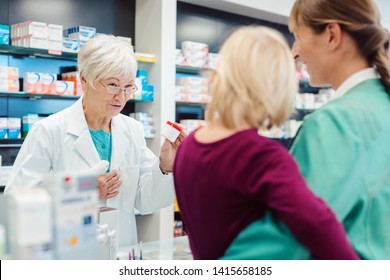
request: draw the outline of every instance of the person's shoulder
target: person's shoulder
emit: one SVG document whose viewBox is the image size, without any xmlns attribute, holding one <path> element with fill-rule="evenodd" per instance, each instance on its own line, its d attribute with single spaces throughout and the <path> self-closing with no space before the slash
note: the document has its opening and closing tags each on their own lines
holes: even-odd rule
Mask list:
<svg viewBox="0 0 390 280">
<path fill-rule="evenodd" d="M 245 132 L 244 137 L 245 140 L 241 143 L 255 155 L 260 155 L 264 156 L 268 158 L 285 158 L 290 156 L 287 149 L 283 147 L 283 145 L 275 140 L 261 135 L 255 130 Z"/>
</svg>

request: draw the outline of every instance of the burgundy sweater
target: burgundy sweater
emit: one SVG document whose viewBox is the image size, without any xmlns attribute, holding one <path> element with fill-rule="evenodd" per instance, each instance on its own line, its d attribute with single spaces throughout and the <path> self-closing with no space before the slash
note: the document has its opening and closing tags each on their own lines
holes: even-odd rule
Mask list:
<svg viewBox="0 0 390 280">
<path fill-rule="evenodd" d="M 194 259 L 217 259 L 223 256 L 226 250 L 239 233 L 254 221 L 262 218 L 268 209 L 275 214 L 291 231 L 297 240 L 301 242 L 316 257 L 320 259 L 357 259 L 358 257 L 348 242 L 343 228 L 327 205 L 309 190 L 299 172 L 295 162 L 288 152 L 278 143 L 259 135 L 255 129 L 249 129 L 237 133 L 224 139 L 211 143 L 200 143 L 194 138 L 195 132 L 191 133 L 180 146 L 176 156 L 173 172 L 177 199 L 190 244 Z"/>
</svg>

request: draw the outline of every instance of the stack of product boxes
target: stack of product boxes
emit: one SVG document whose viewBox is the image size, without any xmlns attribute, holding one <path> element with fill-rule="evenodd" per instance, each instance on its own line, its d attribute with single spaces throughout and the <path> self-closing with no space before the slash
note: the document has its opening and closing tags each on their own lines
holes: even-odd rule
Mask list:
<svg viewBox="0 0 390 280">
<path fill-rule="evenodd" d="M 216 53 L 209 53 L 208 58 L 209 58 L 208 61 L 208 68 L 211 69 L 216 69 L 217 64 L 218 60 L 218 54 Z"/>
<path fill-rule="evenodd" d="M 138 69 L 137 72 L 135 80 L 135 85 L 136 83 L 138 90 L 134 93 L 135 94 L 130 96 L 130 99 L 146 101 L 153 101 L 154 99 L 154 89 L 153 85 L 149 85 L 148 83 L 147 74 L 147 70 L 145 69 Z"/>
<path fill-rule="evenodd" d="M 71 71 L 73 72 L 69 72 L 63 73 L 61 74 L 62 80 L 61 82 L 73 82 L 74 86 L 74 95 L 79 96 L 81 96 L 83 92 L 81 83 L 79 73 L 78 71 Z"/>
<path fill-rule="evenodd" d="M 66 29 L 65 29 L 63 34 L 64 36 L 63 41 L 64 39 L 64 49 L 62 50 L 69 52 L 78 52 L 79 48 L 80 48 L 90 39 L 95 37 L 96 35 L 96 28 L 92 27 L 82 26 L 77 26 Z"/>
<path fill-rule="evenodd" d="M 208 45 L 203 43 L 190 41 L 182 41 L 182 49 L 176 49 L 175 57 L 176 65 L 183 66 L 198 68 L 206 68 L 215 69 L 217 61 L 218 55 L 217 53 L 210 53 L 209 50 Z"/>
<path fill-rule="evenodd" d="M 154 138 L 155 136 L 155 131 L 153 119 L 153 114 L 149 113 L 142 112 L 138 112 L 136 113 L 131 113 L 130 116 L 131 117 L 139 121 L 140 121 L 143 126 L 144 130 L 144 137 L 148 139 Z"/>
<path fill-rule="evenodd" d="M 21 138 L 21 119 L 19 118 L 0 118 L 0 139 L 14 139 Z"/>
<path fill-rule="evenodd" d="M 0 66 L 0 92 L 12 92 L 19 91 L 19 69 L 16 67 L 14 67 Z"/>
<path fill-rule="evenodd" d="M 33 21 L 29 20 L 29 21 L 19 23 L 11 25 L 11 41 L 12 45 L 16 46 L 20 46 L 30 48 L 44 49 L 48 49 L 50 53 L 57 54 L 61 54 L 62 48 L 62 36 L 63 26 L 55 24 L 50 24 L 43 22 Z"/>
<path fill-rule="evenodd" d="M 41 119 L 43 118 L 41 117 L 39 117 L 38 114 L 29 114 L 22 117 L 22 137 L 24 138 L 26 137 L 28 133 L 31 129 L 34 123 L 35 123 Z"/>
<path fill-rule="evenodd" d="M 0 44 L 2 44 L 9 45 L 10 41 L 10 27 L 7 25 L 0 24 Z"/>
<path fill-rule="evenodd" d="M 24 72 L 23 88 L 26 93 L 41 94 L 65 95 L 70 96 L 68 95 L 74 96 L 74 81 L 63 81 L 57 80 L 57 74 L 51 73 L 29 72 Z"/>
<path fill-rule="evenodd" d="M 202 127 L 206 125 L 206 121 L 205 120 L 193 119 L 186 119 L 180 121 L 180 125 L 184 128 L 185 128 L 187 135 L 194 131 L 195 130 Z"/>
<path fill-rule="evenodd" d="M 209 49 L 207 44 L 199 43 L 200 42 L 187 41 L 183 41 L 182 44 L 182 49 L 184 57 L 186 62 L 186 66 L 201 68 L 207 68 L 208 66 L 208 59 Z"/>
<path fill-rule="evenodd" d="M 186 77 L 181 77 L 176 80 L 175 100 L 178 102 L 183 102 L 204 103 L 208 103 L 211 101 L 211 97 L 208 92 L 208 78 L 203 77 L 199 76 L 184 76 Z"/>
</svg>

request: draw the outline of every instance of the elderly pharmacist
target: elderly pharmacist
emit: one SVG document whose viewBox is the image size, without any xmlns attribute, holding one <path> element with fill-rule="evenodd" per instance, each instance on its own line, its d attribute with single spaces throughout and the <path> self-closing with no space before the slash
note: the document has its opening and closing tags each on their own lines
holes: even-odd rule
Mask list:
<svg viewBox="0 0 390 280">
<path fill-rule="evenodd" d="M 104 160 L 109 161 L 109 169 L 103 171 L 98 178 L 98 184 L 101 206 L 107 206 L 119 209 L 119 246 L 137 243 L 137 236 L 134 208 L 144 212 L 151 212 L 170 205 L 173 201 L 173 176 L 165 174 L 171 171 L 177 147 L 184 138 L 181 134 L 174 144 L 166 140 L 161 147 L 160 158 L 156 157 L 146 146 L 142 125 L 135 120 L 120 113 L 126 103 L 137 88 L 134 82 L 137 64 L 131 45 L 113 36 L 101 35 L 89 41 L 82 47 L 78 56 L 78 65 L 84 94 L 74 105 L 35 124 L 29 133 L 17 157 L 5 191 L 9 192 L 13 188 L 23 185 L 39 185 L 46 174 L 53 171 L 89 170 Z"/>
</svg>

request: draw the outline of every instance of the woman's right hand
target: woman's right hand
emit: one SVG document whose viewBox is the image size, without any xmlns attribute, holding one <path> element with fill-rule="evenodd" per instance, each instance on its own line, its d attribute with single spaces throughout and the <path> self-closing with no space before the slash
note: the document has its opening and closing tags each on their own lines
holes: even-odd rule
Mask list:
<svg viewBox="0 0 390 280">
<path fill-rule="evenodd" d="M 118 189 L 123 182 L 121 179 L 120 172 L 117 170 L 113 170 L 103 175 L 97 177 L 97 180 L 99 192 L 99 196 L 100 200 L 113 198 L 119 194 L 119 190 Z"/>
</svg>

